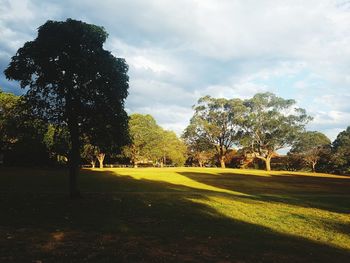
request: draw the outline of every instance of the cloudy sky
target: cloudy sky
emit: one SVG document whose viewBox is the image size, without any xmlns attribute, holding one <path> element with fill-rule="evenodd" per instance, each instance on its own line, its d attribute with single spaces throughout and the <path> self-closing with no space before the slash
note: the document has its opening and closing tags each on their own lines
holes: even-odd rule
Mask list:
<svg viewBox="0 0 350 263">
<path fill-rule="evenodd" d="M 163 127 L 174 130 L 179 134 L 186 126 L 193 113 L 191 107 L 202 96 L 207 95 L 230 98 L 236 97 L 247 98 L 258 92 L 270 91 L 285 98 L 293 98 L 313 116 L 314 120 L 308 125 L 308 129 L 322 131 L 333 140 L 338 133 L 350 124 L 350 1 L 334 0 L 167 0 L 101 0 L 97 1 L 57 0 L 48 1 L 34 0 L 0 0 L 0 86 L 4 90 L 19 94 L 20 90 L 17 83 L 7 81 L 2 73 L 17 49 L 27 41 L 35 39 L 37 28 L 48 20 L 63 20 L 73 18 L 105 27 L 109 35 L 105 48 L 111 50 L 115 56 L 125 58 L 130 67 L 130 94 L 127 100 L 127 109 L 129 113 L 135 112 L 152 114 Z"/>
</svg>

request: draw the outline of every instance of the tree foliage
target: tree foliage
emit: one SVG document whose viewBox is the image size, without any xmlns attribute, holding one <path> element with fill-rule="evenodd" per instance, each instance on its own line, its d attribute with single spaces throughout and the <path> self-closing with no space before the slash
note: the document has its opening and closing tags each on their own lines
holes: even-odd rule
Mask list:
<svg viewBox="0 0 350 263">
<path fill-rule="evenodd" d="M 350 125 L 347 129 L 339 133 L 332 145 L 333 149 L 333 156 L 332 160 L 334 165 L 334 168 L 335 172 L 346 174 L 350 174 Z"/>
<path fill-rule="evenodd" d="M 184 155 L 186 150 L 185 145 L 177 137 L 175 133 L 162 129 L 151 115 L 131 114 L 129 122 L 129 131 L 131 139 L 131 144 L 123 148 L 124 155 L 130 158 L 132 164 L 137 167 L 137 163 L 151 161 L 149 162 L 158 163 L 162 166 L 169 161 L 174 165 L 181 165 L 184 163 L 185 159 Z"/>
<path fill-rule="evenodd" d="M 316 166 L 323 154 L 330 152 L 331 148 L 331 142 L 327 136 L 320 132 L 314 131 L 306 131 L 308 132 L 301 133 L 296 140 L 291 149 L 289 153 L 297 156 L 301 158 L 306 165 L 311 166 L 312 171 L 315 172 L 316 170 Z"/>
<path fill-rule="evenodd" d="M 18 111 L 19 97 L 9 93 L 2 92 L 0 88 L 0 151 L 3 152 L 11 146 L 16 140 L 17 135 L 15 134 L 13 129 L 16 125 L 16 119 L 18 116 Z"/>
<path fill-rule="evenodd" d="M 70 192 L 72 197 L 79 196 L 77 185 L 78 166 L 80 162 L 81 137 L 88 137 L 91 142 L 104 150 L 116 150 L 127 141 L 127 115 L 124 109 L 124 101 L 128 94 L 128 66 L 124 60 L 113 56 L 109 51 L 104 50 L 103 45 L 108 35 L 105 28 L 70 19 L 63 22 L 49 21 L 39 27 L 37 38 L 24 44 L 12 58 L 9 66 L 5 71 L 6 78 L 20 81 L 21 88 L 28 88 L 24 99 L 35 115 L 57 126 L 68 128 L 71 146 L 69 154 L 70 180 Z"/>
<path fill-rule="evenodd" d="M 245 147 L 249 149 L 254 156 L 264 161 L 266 165 L 267 170 L 271 170 L 270 163 L 271 159 L 275 155 L 277 150 L 287 147 L 292 145 L 297 138 L 299 133 L 303 132 L 305 125 L 312 118 L 307 115 L 305 110 L 295 106 L 295 101 L 291 99 L 284 99 L 276 96 L 275 94 L 266 92 L 268 93 L 258 93 L 252 98 L 244 101 L 245 110 L 244 119 L 242 123 L 243 135 L 240 143 Z"/>
<path fill-rule="evenodd" d="M 9 93 L 5 93 L 0 90 L 0 153 L 2 156 L 3 162 L 7 165 L 47 165 L 49 162 L 48 153 L 44 141 L 44 137 L 47 131 L 47 125 L 41 120 L 32 115 L 30 111 L 26 107 L 21 97 Z"/>
<path fill-rule="evenodd" d="M 184 164 L 186 160 L 186 146 L 183 141 L 182 141 L 177 137 L 175 133 L 171 131 L 164 130 L 161 132 L 161 136 L 159 139 L 159 144 L 158 148 L 160 154 L 157 159 L 161 166 L 166 165 L 169 161 L 172 165 L 179 166 L 180 166 Z"/>
<path fill-rule="evenodd" d="M 193 143 L 196 142 L 197 146 L 202 147 L 199 145 L 211 145 L 216 150 L 221 167 L 225 168 L 225 155 L 228 149 L 229 149 L 237 142 L 240 128 L 239 125 L 242 121 L 243 109 L 243 105 L 241 99 L 232 99 L 230 100 L 222 98 L 213 98 L 209 96 L 206 96 L 199 99 L 197 105 L 194 106 L 195 113 L 191 119 L 188 127 L 186 128 L 183 136 L 188 141 Z"/>
<path fill-rule="evenodd" d="M 196 130 L 194 125 L 189 125 L 185 130 L 182 136 L 183 139 L 187 147 L 187 153 L 191 163 L 196 163 L 201 167 L 205 166 L 207 164 L 212 160 L 216 153 L 216 151 L 213 147 L 211 143 L 205 138 L 201 137 L 200 134 L 196 133 Z"/>
</svg>

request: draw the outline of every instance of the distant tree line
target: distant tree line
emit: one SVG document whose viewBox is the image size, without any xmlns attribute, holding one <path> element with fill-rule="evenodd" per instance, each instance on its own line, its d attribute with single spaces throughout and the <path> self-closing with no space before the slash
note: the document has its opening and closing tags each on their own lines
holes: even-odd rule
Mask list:
<svg viewBox="0 0 350 263">
<path fill-rule="evenodd" d="M 210 166 L 219 165 L 223 168 L 227 166 L 245 168 L 264 168 L 271 171 L 271 167 L 282 170 L 304 170 L 350 174 L 350 127 L 339 134 L 333 143 L 321 132 L 305 130 L 305 126 L 312 118 L 306 114 L 304 109 L 296 107 L 294 100 L 281 98 L 272 93 L 259 93 L 247 100 L 235 99 L 213 98 L 209 96 L 202 97 L 194 107 L 194 114 L 182 137 L 186 143 L 191 163 L 200 166 Z M 290 149 L 286 156 L 279 155 L 277 150 Z"/>
<path fill-rule="evenodd" d="M 26 166 L 30 165 L 43 166 L 57 166 L 69 164 L 70 153 L 72 146 L 70 140 L 70 133 L 66 126 L 52 124 L 44 121 L 28 111 L 22 96 L 17 96 L 13 94 L 0 91 L 0 133 L 1 137 L 0 146 L 1 161 L 4 165 L 13 166 Z M 102 168 L 106 159 L 109 163 L 130 164 L 135 167 L 140 166 L 157 166 L 162 167 L 166 165 L 177 166 L 183 166 L 186 160 L 186 154 L 187 148 L 184 142 L 172 131 L 165 130 L 157 124 L 154 118 L 150 115 L 132 114 L 128 119 L 128 126 L 129 142 L 119 149 L 107 148 L 102 148 L 99 144 L 95 144 L 84 134 L 80 136 L 80 152 L 81 160 L 80 165 L 85 164 L 89 164 L 94 168 L 97 166 Z"/>
<path fill-rule="evenodd" d="M 81 143 L 80 152 L 81 160 L 80 164 L 89 164 L 93 167 L 103 167 L 105 162 L 123 164 L 129 164 L 134 167 L 143 166 L 181 166 L 185 164 L 191 166 L 210 167 L 219 166 L 224 167 L 290 170 L 307 170 L 316 172 L 331 172 L 341 174 L 350 174 L 350 127 L 340 133 L 333 143 L 323 133 L 315 131 L 305 131 L 304 125 L 311 119 L 302 108 L 293 108 L 294 101 L 280 98 L 271 93 L 260 93 L 248 100 L 215 98 L 207 96 L 200 98 L 194 109 L 195 113 L 180 139 L 174 132 L 165 130 L 159 126 L 151 115 L 131 114 L 128 119 L 129 142 L 119 149 L 103 148 L 93 142 L 86 136 L 82 135 L 80 139 Z M 21 166 L 26 165 L 49 166 L 66 165 L 69 161 L 69 153 L 72 147 L 69 137 L 69 131 L 67 127 L 47 123 L 28 111 L 23 97 L 0 91 L 0 133 L 1 137 L 0 146 L 0 159 L 3 165 Z M 285 155 L 279 155 L 276 151 L 289 146 L 289 152 Z"/>
</svg>

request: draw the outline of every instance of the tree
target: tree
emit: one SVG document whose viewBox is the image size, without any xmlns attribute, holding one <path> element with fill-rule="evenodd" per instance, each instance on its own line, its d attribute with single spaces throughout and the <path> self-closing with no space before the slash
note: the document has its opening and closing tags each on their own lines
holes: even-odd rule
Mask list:
<svg viewBox="0 0 350 263">
<path fill-rule="evenodd" d="M 179 139 L 173 131 L 162 130 L 161 134 L 158 140 L 158 145 L 156 146 L 159 151 L 158 160 L 162 167 L 167 164 L 167 161 L 176 166 L 180 166 L 184 164 L 186 160 L 186 146 L 183 141 Z"/>
<path fill-rule="evenodd" d="M 330 150 L 331 142 L 327 136 L 320 132 L 314 131 L 306 131 L 308 132 L 301 133 L 296 140 L 291 149 L 289 154 L 293 154 L 299 156 L 306 164 L 311 166 L 313 172 L 317 171 L 315 170 L 316 166 L 321 157 L 322 154 Z"/>
<path fill-rule="evenodd" d="M 46 147 L 43 141 L 43 138 L 47 130 L 47 125 L 42 121 L 33 116 L 23 103 L 23 98 L 9 93 L 5 93 L 0 90 L 0 155 L 2 156 L 3 162 L 7 165 L 33 165 L 48 164 L 49 158 Z"/>
<path fill-rule="evenodd" d="M 184 133 L 188 140 L 197 140 L 199 138 L 212 146 L 216 150 L 221 167 L 225 169 L 225 157 L 226 151 L 232 147 L 238 138 L 240 128 L 239 125 L 241 121 L 243 106 L 241 99 L 232 99 L 230 100 L 222 98 L 213 98 L 209 96 L 206 96 L 199 99 L 197 105 L 194 106 L 195 113 Z"/>
<path fill-rule="evenodd" d="M 97 156 L 97 158 L 99 162 L 99 166 L 101 169 L 105 166 L 103 164 L 105 157 L 106 154 L 99 151 L 96 156 Z"/>
<path fill-rule="evenodd" d="M 129 158 L 134 167 L 137 167 L 139 162 L 148 162 L 159 163 L 161 167 L 168 162 L 170 162 L 175 165 L 182 165 L 185 161 L 185 156 L 186 148 L 183 142 L 178 138 L 174 132 L 165 130 L 159 126 L 151 115 L 131 114 L 129 122 L 129 131 L 131 139 L 130 145 L 126 146 L 123 151 L 125 156 Z"/>
<path fill-rule="evenodd" d="M 58 163 L 67 163 L 68 159 L 68 156 L 71 149 L 70 137 L 68 128 L 64 126 L 57 126 L 50 124 L 49 123 L 47 131 L 44 137 L 44 142 L 50 155 L 51 159 L 56 159 L 54 160 Z"/>
<path fill-rule="evenodd" d="M 4 153 L 10 146 L 12 144 L 16 141 L 16 137 L 13 132 L 13 128 L 16 124 L 17 106 L 19 102 L 20 98 L 19 97 L 9 93 L 2 92 L 1 88 L 0 91 L 0 146 L 0 153 L 4 154 Z"/>
<path fill-rule="evenodd" d="M 28 88 L 24 99 L 35 115 L 58 127 L 68 128 L 71 147 L 69 155 L 70 194 L 72 198 L 80 196 L 77 181 L 79 171 L 81 144 L 81 137 L 88 137 L 92 144 L 97 146 L 104 150 L 116 150 L 127 142 L 127 115 L 124 109 L 124 101 L 128 94 L 128 67 L 124 59 L 114 57 L 110 52 L 103 49 L 103 45 L 108 35 L 105 28 L 70 19 L 63 22 L 53 21 L 48 21 L 38 29 L 38 35 L 35 40 L 25 43 L 12 58 L 9 67 L 4 71 L 7 79 L 20 81 L 21 88 Z"/>
<path fill-rule="evenodd" d="M 129 131 L 131 142 L 128 146 L 124 147 L 123 152 L 125 156 L 129 157 L 134 167 L 137 167 L 138 162 L 146 160 L 146 159 L 153 160 L 157 159 L 160 154 L 157 146 L 161 137 L 162 130 L 156 123 L 155 119 L 151 115 L 131 114 L 129 121 Z"/>
<path fill-rule="evenodd" d="M 295 107 L 295 101 L 291 99 L 285 99 L 278 97 L 272 93 L 266 92 L 268 93 L 258 93 L 252 98 L 244 101 L 245 108 L 244 121 L 242 122 L 243 134 L 241 140 L 241 144 L 245 147 L 250 150 L 255 157 L 264 161 L 267 171 L 271 171 L 271 158 L 276 155 L 277 150 L 285 148 L 292 145 L 297 138 L 299 133 L 303 132 L 305 124 L 312 119 L 306 113 L 304 109 Z"/>
<path fill-rule="evenodd" d="M 333 150 L 333 161 L 335 168 L 335 172 L 346 174 L 350 174 L 350 125 L 347 129 L 341 132 L 337 135 L 337 137 L 332 144 Z"/>
<path fill-rule="evenodd" d="M 213 149 L 212 145 L 206 139 L 199 136 L 195 131 L 194 126 L 188 126 L 186 130 L 184 132 L 182 136 L 183 140 L 184 140 L 187 147 L 187 153 L 191 160 L 197 162 L 198 162 L 199 167 L 203 167 L 206 164 L 215 156 L 215 149 Z"/>
<path fill-rule="evenodd" d="M 95 159 L 98 154 L 98 150 L 97 147 L 92 145 L 88 143 L 87 143 L 83 145 L 82 157 L 86 160 L 91 164 L 92 168 L 95 168 L 96 160 L 97 159 Z"/>
</svg>

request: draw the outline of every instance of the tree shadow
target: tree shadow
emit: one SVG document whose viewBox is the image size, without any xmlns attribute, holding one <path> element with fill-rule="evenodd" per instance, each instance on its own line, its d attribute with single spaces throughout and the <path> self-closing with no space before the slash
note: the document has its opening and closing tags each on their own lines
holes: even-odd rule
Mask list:
<svg viewBox="0 0 350 263">
<path fill-rule="evenodd" d="M 302 207 L 309 207 L 316 208 L 333 212 L 346 213 L 350 213 L 350 178 L 327 178 L 319 176 L 309 176 L 290 174 L 278 174 L 274 173 L 269 176 L 248 175 L 224 172 L 214 175 L 210 173 L 192 172 L 180 172 L 180 174 L 198 182 L 219 188 L 233 191 L 237 191 L 248 195 L 247 198 L 263 201 L 285 203 Z"/>
<path fill-rule="evenodd" d="M 298 237 L 282 234 L 261 226 L 226 217 L 207 205 L 195 202 L 192 199 L 207 201 L 207 197 L 193 188 L 142 179 L 136 180 L 127 176 L 117 176 L 112 172 L 102 172 L 88 171 L 80 179 L 83 190 L 87 192 L 81 200 L 70 201 L 63 193 L 32 193 L 0 194 L 0 200 L 2 215 L 0 219 L 0 232 L 5 238 L 0 240 L 0 261 L 13 262 L 31 262 L 39 259 L 45 262 L 109 262 L 113 261 L 124 262 L 346 262 L 350 255 L 350 251 Z"/>
</svg>

